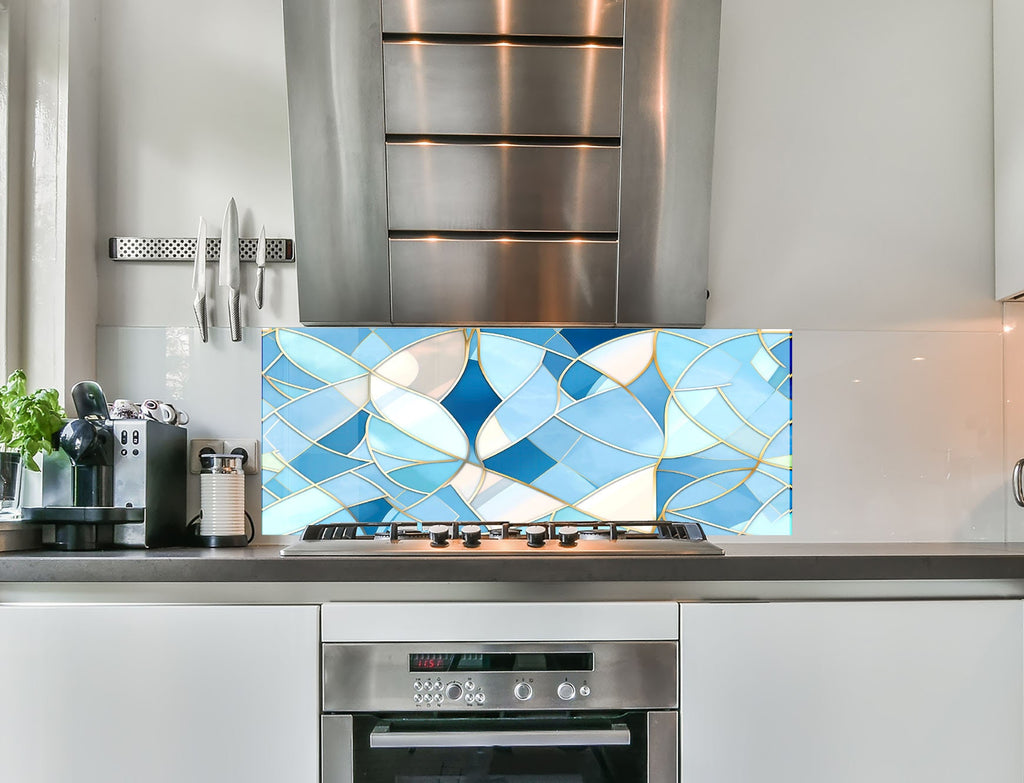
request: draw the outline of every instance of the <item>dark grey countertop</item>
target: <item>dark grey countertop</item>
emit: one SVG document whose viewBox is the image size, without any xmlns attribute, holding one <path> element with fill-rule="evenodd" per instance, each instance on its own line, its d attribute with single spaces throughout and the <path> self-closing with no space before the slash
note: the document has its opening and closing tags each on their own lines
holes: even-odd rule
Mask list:
<svg viewBox="0 0 1024 783">
<path fill-rule="evenodd" d="M 616 555 L 576 557 L 496 556 L 435 557 L 429 556 L 280 557 L 280 544 L 213 550 L 177 548 L 142 551 L 62 552 L 43 550 L 0 554 L 0 582 L 181 583 L 324 582 L 345 583 L 485 583 L 742 582 L 872 580 L 1024 580 L 1024 543 L 825 544 L 752 541 L 730 543 L 716 542 L 725 550 L 725 556 L 633 557 Z"/>
</svg>

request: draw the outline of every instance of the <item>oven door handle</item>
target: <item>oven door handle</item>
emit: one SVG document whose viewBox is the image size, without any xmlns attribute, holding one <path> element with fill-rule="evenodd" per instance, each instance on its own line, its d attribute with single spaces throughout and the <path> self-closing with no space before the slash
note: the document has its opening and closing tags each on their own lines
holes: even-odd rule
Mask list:
<svg viewBox="0 0 1024 783">
<path fill-rule="evenodd" d="M 632 742 L 629 728 L 623 724 L 613 724 L 607 729 L 508 730 L 494 731 L 406 731 L 392 732 L 388 724 L 379 724 L 370 732 L 369 743 L 371 748 L 530 747 L 594 746 L 628 745 Z"/>
</svg>

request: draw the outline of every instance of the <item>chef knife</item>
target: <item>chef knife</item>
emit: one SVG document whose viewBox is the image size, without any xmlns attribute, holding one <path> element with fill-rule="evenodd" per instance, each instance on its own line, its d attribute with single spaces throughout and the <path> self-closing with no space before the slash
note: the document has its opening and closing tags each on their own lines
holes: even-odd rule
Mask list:
<svg viewBox="0 0 1024 783">
<path fill-rule="evenodd" d="M 239 301 L 240 289 L 238 218 L 235 200 L 231 198 L 228 203 L 223 223 L 219 263 L 219 285 L 229 288 L 229 323 L 232 341 L 241 341 Z"/>
<path fill-rule="evenodd" d="M 261 226 L 260 234 L 258 238 L 255 261 L 256 267 L 256 284 L 254 294 L 254 301 L 257 309 L 262 309 L 263 304 L 264 284 L 265 267 L 266 259 L 266 237 L 265 226 Z"/>
<path fill-rule="evenodd" d="M 205 218 L 201 217 L 199 224 L 196 253 L 194 263 L 192 287 L 195 292 L 193 305 L 201 338 L 204 343 L 208 341 L 208 327 L 206 301 L 206 244 L 207 227 Z"/>
</svg>

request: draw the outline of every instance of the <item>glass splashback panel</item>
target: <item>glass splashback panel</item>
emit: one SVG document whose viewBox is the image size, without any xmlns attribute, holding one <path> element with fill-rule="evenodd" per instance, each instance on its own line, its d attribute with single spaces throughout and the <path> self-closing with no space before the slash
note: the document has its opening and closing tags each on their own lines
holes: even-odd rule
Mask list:
<svg viewBox="0 0 1024 783">
<path fill-rule="evenodd" d="M 647 329 L 592 328 L 333 327 L 267 329 L 262 338 L 263 534 L 299 533 L 309 523 L 338 521 L 379 522 L 655 520 L 700 521 L 709 534 L 787 534 L 791 533 L 792 459 L 791 332 L 780 330 Z"/>
</svg>

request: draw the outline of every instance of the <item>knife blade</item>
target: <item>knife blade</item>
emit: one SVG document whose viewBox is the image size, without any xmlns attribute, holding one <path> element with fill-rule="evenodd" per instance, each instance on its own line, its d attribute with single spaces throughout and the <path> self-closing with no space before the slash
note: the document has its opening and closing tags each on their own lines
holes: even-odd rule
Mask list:
<svg viewBox="0 0 1024 783">
<path fill-rule="evenodd" d="M 200 217 L 197 239 L 197 245 L 194 263 L 192 286 L 195 293 L 193 306 L 202 342 L 208 342 L 208 327 L 206 301 L 206 245 L 207 225 L 204 217 Z"/>
<path fill-rule="evenodd" d="M 263 303 L 265 266 L 266 260 L 266 237 L 265 226 L 261 226 L 260 233 L 258 239 L 255 259 L 256 269 L 256 284 L 254 294 L 254 301 L 257 309 L 262 309 Z"/>
<path fill-rule="evenodd" d="M 229 323 L 232 341 L 237 342 L 241 340 L 239 301 L 240 289 L 238 218 L 235 200 L 231 198 L 228 203 L 223 223 L 219 264 L 219 284 L 229 289 Z"/>
</svg>

